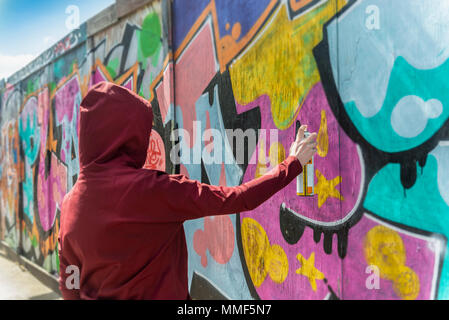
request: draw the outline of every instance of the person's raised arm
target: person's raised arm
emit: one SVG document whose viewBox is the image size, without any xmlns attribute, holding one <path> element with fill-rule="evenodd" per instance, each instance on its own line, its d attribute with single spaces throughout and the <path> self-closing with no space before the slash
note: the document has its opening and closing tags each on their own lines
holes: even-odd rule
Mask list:
<svg viewBox="0 0 449 320">
<path fill-rule="evenodd" d="M 304 139 L 304 133 L 307 126 L 302 126 L 299 130 L 295 140 L 291 145 L 289 156 L 270 171 L 258 178 L 234 187 L 208 185 L 195 180 L 189 179 L 183 175 L 162 175 L 157 184 L 157 199 L 166 202 L 171 212 L 169 216 L 176 215 L 181 221 L 207 216 L 227 214 L 251 210 L 257 207 L 287 185 L 302 172 L 303 167 L 316 152 L 316 140 L 317 134 L 313 133 L 308 137 Z"/>
</svg>

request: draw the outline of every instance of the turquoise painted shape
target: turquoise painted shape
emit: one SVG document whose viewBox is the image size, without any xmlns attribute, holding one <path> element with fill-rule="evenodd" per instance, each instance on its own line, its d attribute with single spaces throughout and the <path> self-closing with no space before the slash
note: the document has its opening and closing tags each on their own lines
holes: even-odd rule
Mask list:
<svg viewBox="0 0 449 320">
<path fill-rule="evenodd" d="M 395 62 L 392 70 L 385 100 L 380 111 L 375 115 L 371 117 L 366 117 L 361 114 L 354 101 L 349 102 L 345 104 L 345 108 L 351 120 L 361 135 L 372 145 L 380 150 L 393 153 L 408 150 L 421 145 L 434 135 L 442 126 L 449 117 L 449 91 L 447 88 L 447 80 L 449 76 L 449 60 L 437 68 L 429 70 L 420 70 L 415 68 L 411 65 L 402 57 L 398 57 Z M 442 113 L 437 118 L 429 119 L 425 128 L 420 134 L 412 138 L 400 137 L 393 128 L 391 122 L 392 113 L 395 107 L 401 99 L 408 96 L 417 96 L 426 101 L 433 99 L 437 99 L 442 103 L 443 107 Z"/>
<path fill-rule="evenodd" d="M 19 133 L 25 157 L 25 167 L 24 174 L 25 172 L 24 180 L 22 184 L 23 192 L 23 210 L 32 223 L 34 220 L 34 180 L 32 167 L 37 159 L 40 145 L 40 129 L 38 125 L 37 112 L 33 112 L 31 116 L 29 114 L 25 114 L 25 119 L 21 118 L 18 124 Z M 25 120 L 26 125 L 23 125 L 23 120 Z"/>
<path fill-rule="evenodd" d="M 449 239 L 449 207 L 442 197 L 439 192 L 437 179 L 438 169 L 437 159 L 429 153 L 426 165 L 422 169 L 418 168 L 418 177 L 416 183 L 412 188 L 405 191 L 401 183 L 400 176 L 400 164 L 390 164 L 386 166 L 378 172 L 370 183 L 364 205 L 366 209 L 386 219 L 422 230 L 443 235 Z M 447 246 L 439 286 L 438 299 L 449 299 L 449 246 Z"/>
</svg>

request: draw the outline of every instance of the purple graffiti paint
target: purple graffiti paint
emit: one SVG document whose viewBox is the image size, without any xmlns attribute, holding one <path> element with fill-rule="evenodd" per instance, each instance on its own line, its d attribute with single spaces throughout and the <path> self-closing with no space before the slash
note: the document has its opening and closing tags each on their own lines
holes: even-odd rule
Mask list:
<svg viewBox="0 0 449 320">
<path fill-rule="evenodd" d="M 329 255 L 324 252 L 322 244 L 315 242 L 313 229 L 306 228 L 300 241 L 295 245 L 290 245 L 285 241 L 281 232 L 279 217 L 279 208 L 283 202 L 304 217 L 317 223 L 337 223 L 346 216 L 351 214 L 358 202 L 362 177 L 362 167 L 356 145 L 344 134 L 329 107 L 322 87 L 320 83 L 311 90 L 300 111 L 297 118 L 302 124 L 307 124 L 309 132 L 319 132 L 320 128 L 322 110 L 325 112 L 327 128 L 328 150 L 325 157 L 315 155 L 315 195 L 310 197 L 298 197 L 296 193 L 296 181 L 293 182 L 255 210 L 240 214 L 241 219 L 249 216 L 259 222 L 265 230 L 271 245 L 278 244 L 285 250 L 289 263 L 288 275 L 282 285 L 275 283 L 268 276 L 260 287 L 256 289 L 262 299 L 324 299 L 329 292 L 328 286 L 322 283 L 317 286 L 316 291 L 312 289 L 308 278 L 295 272 L 302 267 L 297 258 L 299 252 L 306 260 L 313 254 L 315 258 L 315 267 L 322 272 L 328 283 L 335 291 L 341 279 L 341 261 L 336 253 L 337 247 L 337 241 L 332 241 L 333 235 L 331 234 L 330 244 L 333 254 Z M 271 114 L 270 101 L 268 96 L 262 96 L 253 102 L 245 106 L 237 105 L 237 111 L 240 113 L 259 106 L 261 111 L 261 129 L 276 129 Z M 279 141 L 287 153 L 295 135 L 295 123 L 293 118 L 292 125 L 287 129 L 278 132 Z M 331 180 L 336 179 L 341 175 L 341 183 L 335 185 L 333 194 L 341 194 L 341 199 L 330 196 L 319 206 L 319 197 L 326 193 Z M 245 173 L 243 183 L 252 179 L 256 176 L 256 160 L 259 148 L 257 148 L 253 155 Z M 265 149 L 267 159 L 271 141 L 267 133 Z M 317 170 L 322 175 L 322 181 L 317 181 Z M 345 156 L 340 157 L 340 153 Z"/>
</svg>

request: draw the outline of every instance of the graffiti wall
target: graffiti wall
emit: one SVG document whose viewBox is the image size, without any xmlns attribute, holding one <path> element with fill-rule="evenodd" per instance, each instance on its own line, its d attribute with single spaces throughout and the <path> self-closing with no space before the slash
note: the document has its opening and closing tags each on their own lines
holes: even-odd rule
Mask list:
<svg viewBox="0 0 449 320">
<path fill-rule="evenodd" d="M 405 2 L 381 0 L 256 0 L 236 1 L 214 0 L 152 1 L 94 35 L 86 35 L 83 27 L 64 41 L 74 46 L 38 61 L 6 81 L 1 92 L 0 203 L 1 239 L 25 256 L 55 275 L 60 267 L 55 252 L 62 197 L 74 186 L 79 170 L 78 156 L 79 104 L 90 87 L 100 81 L 110 81 L 127 87 L 151 102 L 155 117 L 145 168 L 183 174 L 209 184 L 235 186 L 263 175 L 286 157 L 298 126 L 304 124 L 318 134 L 318 152 L 307 176 L 313 187 L 312 195 L 298 195 L 296 180 L 255 210 L 227 215 L 187 221 L 184 226 L 189 254 L 188 273 L 191 296 L 202 299 L 449 299 L 449 254 L 447 250 L 449 230 L 449 100 L 444 79 L 449 75 L 449 4 L 443 0 L 433 1 L 431 6 L 415 0 Z M 170 156 L 174 144 L 178 146 L 182 163 L 174 163 Z M 236 143 L 235 132 L 247 133 L 243 146 Z M 256 133 L 251 144 L 251 131 Z"/>
<path fill-rule="evenodd" d="M 173 171 L 171 164 L 166 162 L 164 140 L 169 142 L 170 125 L 163 126 L 159 109 L 152 87 L 167 65 L 168 49 L 168 10 L 165 4 L 154 2 L 125 17 L 120 23 L 112 25 L 103 33 L 97 34 L 87 41 L 85 25 L 73 33 L 82 41 L 60 54 L 62 46 L 73 43 L 65 38 L 12 78 L 13 80 L 27 71 L 27 76 L 14 83 L 7 82 L 2 92 L 0 165 L 1 183 L 0 199 L 2 240 L 22 254 L 54 275 L 59 274 L 59 264 L 57 250 L 61 203 L 64 196 L 75 184 L 79 171 L 78 135 L 79 129 L 79 108 L 81 101 L 91 86 L 100 81 L 111 81 L 138 92 L 147 99 L 154 100 L 153 107 L 155 115 L 155 132 L 152 138 L 145 167 Z M 159 94 L 159 98 L 170 99 L 170 89 Z"/>
</svg>

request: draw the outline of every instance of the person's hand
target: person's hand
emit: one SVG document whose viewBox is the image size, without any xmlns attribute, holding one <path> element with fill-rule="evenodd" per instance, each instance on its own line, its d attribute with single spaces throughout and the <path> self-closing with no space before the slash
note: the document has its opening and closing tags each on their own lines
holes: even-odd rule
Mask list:
<svg viewBox="0 0 449 320">
<path fill-rule="evenodd" d="M 304 125 L 299 128 L 295 141 L 292 144 L 290 148 L 290 155 L 294 156 L 298 158 L 302 166 L 306 165 L 317 152 L 317 133 L 311 133 L 309 137 L 304 138 L 304 134 L 308 126 Z"/>
</svg>

